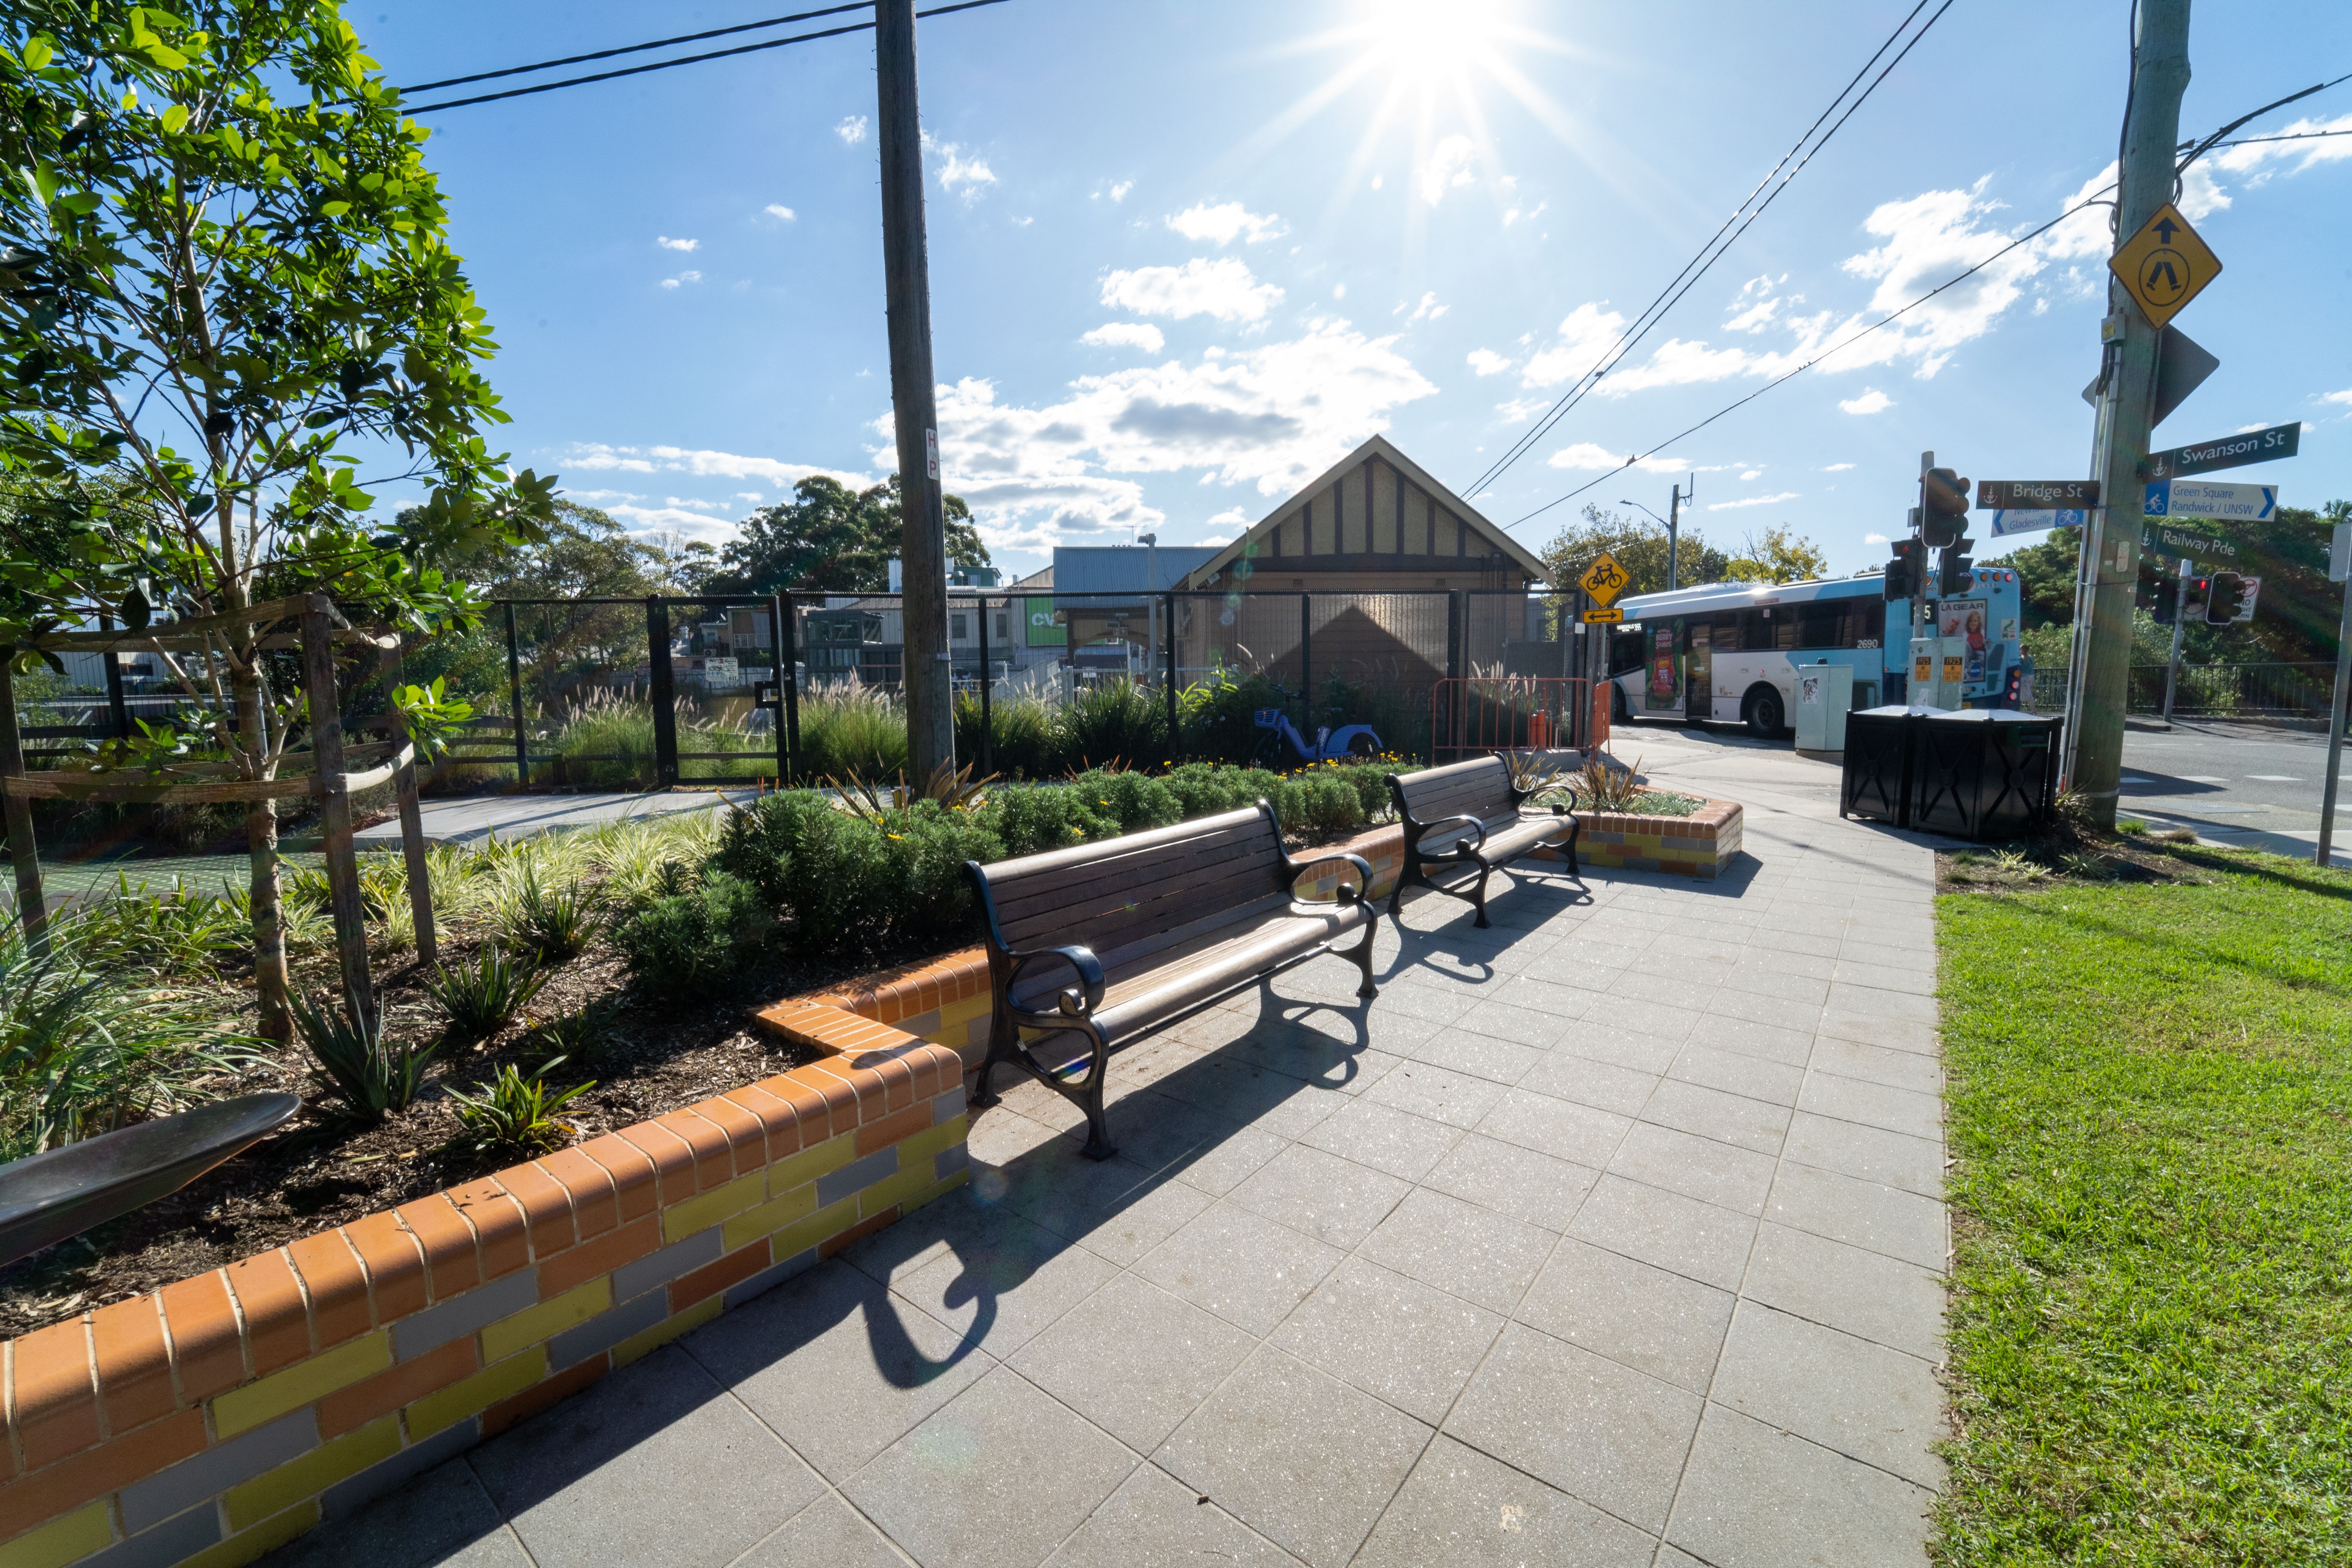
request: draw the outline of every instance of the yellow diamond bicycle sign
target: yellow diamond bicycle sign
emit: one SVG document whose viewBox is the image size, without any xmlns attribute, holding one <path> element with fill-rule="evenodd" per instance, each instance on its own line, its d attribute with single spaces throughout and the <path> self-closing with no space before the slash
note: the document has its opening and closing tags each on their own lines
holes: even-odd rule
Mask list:
<svg viewBox="0 0 2352 1568">
<path fill-rule="evenodd" d="M 1630 577 L 1612 555 L 1604 551 L 1579 579 L 1579 585 L 1602 607 L 1612 605 L 1630 584 Z"/>
<path fill-rule="evenodd" d="M 2167 203 L 2110 259 L 2110 268 L 2155 325 L 2163 327 L 2221 271 L 2221 263 L 2175 207 Z"/>
</svg>

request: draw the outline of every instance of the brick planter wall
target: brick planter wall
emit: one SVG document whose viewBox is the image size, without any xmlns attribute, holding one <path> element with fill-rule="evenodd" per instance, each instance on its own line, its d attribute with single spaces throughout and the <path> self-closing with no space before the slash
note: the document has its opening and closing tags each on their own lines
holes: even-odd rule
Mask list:
<svg viewBox="0 0 2352 1568">
<path fill-rule="evenodd" d="M 1712 801 L 1688 817 L 1575 812 L 1581 825 L 1578 847 L 1580 860 L 1586 866 L 1658 872 L 1711 879 L 1720 875 L 1741 848 L 1743 811 L 1738 803 Z"/>
<path fill-rule="evenodd" d="M 6 1444 L 0 1455 L 0 1568 L 60 1568 L 95 1559 L 107 1568 L 239 1565 L 578 1390 L 967 1180 L 963 1074 L 956 1054 L 866 1020 L 854 1053 L 818 1063 L 0 1345 Z"/>
</svg>

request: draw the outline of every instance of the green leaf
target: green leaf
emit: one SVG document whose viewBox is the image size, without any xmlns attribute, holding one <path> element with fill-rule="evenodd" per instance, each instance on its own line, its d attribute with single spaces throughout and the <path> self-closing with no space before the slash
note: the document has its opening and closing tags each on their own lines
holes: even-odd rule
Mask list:
<svg viewBox="0 0 2352 1568">
<path fill-rule="evenodd" d="M 49 64 L 55 57 L 53 46 L 45 36 L 36 35 L 26 42 L 21 56 L 25 66 L 37 70 Z"/>
<path fill-rule="evenodd" d="M 186 105 L 174 103 L 164 111 L 162 117 L 162 123 L 167 132 L 176 135 L 185 127 L 190 117 Z"/>
</svg>

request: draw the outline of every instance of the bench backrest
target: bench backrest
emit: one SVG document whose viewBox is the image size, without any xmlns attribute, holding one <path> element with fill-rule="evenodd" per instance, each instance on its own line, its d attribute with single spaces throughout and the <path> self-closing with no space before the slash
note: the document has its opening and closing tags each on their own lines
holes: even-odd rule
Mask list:
<svg viewBox="0 0 2352 1568">
<path fill-rule="evenodd" d="M 1493 755 L 1405 774 L 1389 774 L 1387 781 L 1401 820 L 1410 827 L 1465 815 L 1485 820 L 1517 812 L 1521 797 L 1513 787 L 1510 769 L 1502 758 Z"/>
<path fill-rule="evenodd" d="M 1288 895 L 1279 827 L 1269 805 L 1258 805 L 1120 837 L 985 865 L 971 863 L 993 945 L 1011 952 L 1080 942 L 1109 963 L 1114 953 L 1146 952 L 1187 933 L 1286 905 Z"/>
</svg>

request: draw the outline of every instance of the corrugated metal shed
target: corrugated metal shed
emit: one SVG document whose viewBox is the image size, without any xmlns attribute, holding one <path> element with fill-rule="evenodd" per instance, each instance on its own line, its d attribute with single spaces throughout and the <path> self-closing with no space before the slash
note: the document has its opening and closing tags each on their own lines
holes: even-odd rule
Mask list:
<svg viewBox="0 0 2352 1568">
<path fill-rule="evenodd" d="M 1218 546 L 1057 546 L 1054 552 L 1053 587 L 1058 596 L 1086 594 L 1133 594 L 1142 590 L 1165 591 L 1181 587 L 1186 576 L 1218 554 Z M 1104 598 L 1092 603 L 1107 607 L 1114 602 Z M 1151 568 L 1151 581 L 1147 581 L 1147 561 Z"/>
</svg>

